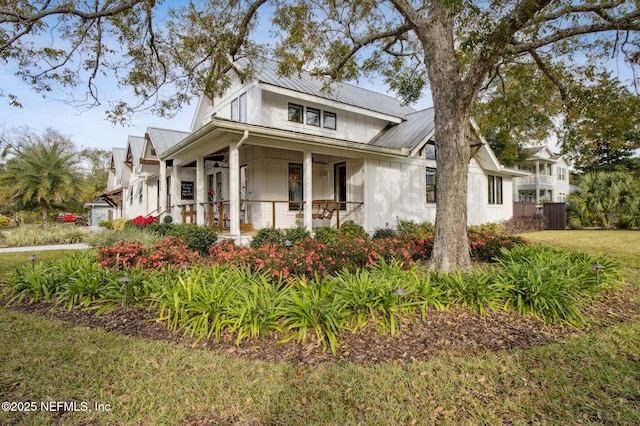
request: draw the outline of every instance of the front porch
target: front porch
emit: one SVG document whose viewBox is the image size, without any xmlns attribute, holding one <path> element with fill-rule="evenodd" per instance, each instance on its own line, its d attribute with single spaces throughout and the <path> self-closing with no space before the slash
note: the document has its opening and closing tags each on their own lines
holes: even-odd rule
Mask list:
<svg viewBox="0 0 640 426">
<path fill-rule="evenodd" d="M 158 211 L 166 212 L 178 223 L 188 223 L 217 228 L 219 232 L 240 239 L 254 231 L 270 227 L 284 229 L 300 226 L 311 232 L 315 228 L 324 226 L 338 228 L 348 219 L 365 226 L 364 160 L 352 149 L 346 149 L 343 142 L 340 147 L 305 143 L 296 133 L 295 140 L 270 137 L 262 133 L 235 132 L 217 128 L 169 152 L 170 157 L 161 161 L 159 174 L 161 186 L 158 199 Z"/>
<path fill-rule="evenodd" d="M 239 228 L 241 236 L 253 236 L 260 229 L 265 227 L 282 228 L 297 226 L 304 226 L 305 205 L 306 201 L 296 202 L 299 207 L 295 214 L 295 220 L 293 224 L 291 220 L 292 213 L 290 209 L 292 202 L 288 200 L 241 200 L 241 205 L 239 217 Z M 333 199 L 311 200 L 312 208 L 312 228 L 325 226 L 340 229 L 340 224 L 346 220 L 353 220 L 357 223 L 362 223 L 364 202 L 340 202 Z M 198 219 L 198 212 L 204 212 L 204 226 L 214 227 L 218 229 L 219 235 L 231 235 L 230 202 L 221 201 L 217 202 L 209 202 L 201 203 L 202 208 L 198 208 L 198 203 L 184 203 L 179 205 L 181 223 L 192 224 L 203 224 Z M 270 212 L 270 217 L 265 226 L 264 219 Z M 252 220 L 252 216 L 257 216 L 256 224 Z"/>
</svg>

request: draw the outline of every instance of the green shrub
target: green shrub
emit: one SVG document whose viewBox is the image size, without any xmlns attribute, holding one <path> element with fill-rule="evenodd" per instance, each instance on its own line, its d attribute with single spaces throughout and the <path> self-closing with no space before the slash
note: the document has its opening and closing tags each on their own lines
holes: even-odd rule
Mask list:
<svg viewBox="0 0 640 426">
<path fill-rule="evenodd" d="M 343 237 L 348 239 L 357 238 L 369 238 L 368 234 L 363 227 L 352 220 L 347 220 L 342 223 L 340 227 L 339 234 Z"/>
<path fill-rule="evenodd" d="M 372 237 L 373 240 L 381 239 L 392 238 L 396 236 L 396 231 L 390 228 L 375 228 L 374 233 Z"/>
<path fill-rule="evenodd" d="M 260 229 L 255 236 L 251 239 L 250 247 L 254 248 L 258 248 L 263 245 L 267 243 L 280 244 L 284 242 L 284 233 L 279 229 L 269 227 Z"/>
<path fill-rule="evenodd" d="M 286 335 L 283 342 L 295 339 L 304 345 L 310 332 L 314 333 L 318 344 L 325 348 L 330 347 L 334 355 L 338 347 L 338 335 L 346 320 L 346 311 L 342 309 L 340 297 L 333 290 L 335 284 L 333 280 L 322 281 L 317 276 L 313 281 L 309 281 L 305 278 L 300 278 L 289 287 L 285 287 L 286 297 L 281 308 L 283 319 L 281 326 Z"/>
<path fill-rule="evenodd" d="M 99 223 L 99 227 L 107 229 L 113 229 L 113 223 L 110 221 L 102 221 L 100 222 Z"/>
<path fill-rule="evenodd" d="M 6 216 L 0 215 L 0 227 L 6 227 L 10 225 L 12 221 L 11 220 L 10 218 Z"/>
<path fill-rule="evenodd" d="M 32 265 L 25 265 L 18 267 L 10 277 L 7 285 L 2 292 L 2 296 L 8 298 L 7 305 L 18 304 L 24 301 L 29 301 L 29 303 L 41 301 L 52 301 L 57 291 L 57 286 L 53 269 L 50 262 L 37 262 Z"/>
<path fill-rule="evenodd" d="M 164 223 L 162 224 L 155 224 L 149 225 L 149 229 L 154 229 L 155 226 L 166 227 L 166 235 L 164 229 L 161 234 L 164 236 L 173 236 L 182 240 L 187 246 L 189 250 L 197 252 L 201 255 L 207 255 L 211 245 L 215 244 L 218 238 L 217 232 L 214 228 L 189 224 L 170 224 Z"/>
<path fill-rule="evenodd" d="M 128 220 L 121 218 L 117 218 L 119 219 L 114 219 L 112 222 L 112 229 L 118 231 L 122 231 L 125 229 L 125 225 L 127 221 Z"/>
<path fill-rule="evenodd" d="M 150 298 L 160 310 L 160 317 L 166 319 L 168 328 L 174 330 L 182 329 L 187 334 L 201 338 L 205 337 L 209 338 L 214 337 L 217 342 L 220 338 L 222 333 L 230 326 L 231 322 L 228 310 L 233 300 L 236 296 L 236 290 L 245 285 L 246 277 L 244 270 L 230 269 L 224 266 L 215 266 L 205 269 L 196 267 L 180 272 L 178 276 L 167 279 L 162 275 L 155 274 L 149 281 L 153 289 Z"/>
<path fill-rule="evenodd" d="M 302 227 L 293 227 L 283 231 L 283 238 L 285 241 L 288 240 L 294 243 L 301 241 L 305 239 L 310 238 L 310 232 L 306 228 Z"/>
<path fill-rule="evenodd" d="M 530 314 L 547 322 L 564 322 L 574 325 L 582 324 L 586 320 L 580 311 L 580 304 L 620 279 L 619 271 L 614 263 L 605 259 L 597 259 L 585 254 L 577 254 L 547 247 L 527 246 L 522 245 L 510 250 L 504 250 L 497 263 L 498 267 L 494 272 L 495 282 L 504 286 L 507 290 L 505 297 L 508 306 L 523 314 Z M 598 284 L 592 265 L 596 260 L 606 267 L 600 271 L 600 283 Z"/>
<path fill-rule="evenodd" d="M 424 239 L 434 235 L 434 225 L 430 222 L 424 222 L 418 223 L 412 220 L 404 220 L 398 219 L 396 226 L 399 235 L 404 235 L 409 236 L 413 238 Z"/>
<path fill-rule="evenodd" d="M 165 215 L 163 219 L 163 223 L 172 223 L 173 221 L 173 220 L 172 216 L 168 215 Z"/>
<path fill-rule="evenodd" d="M 154 232 L 149 232 L 145 229 L 142 229 L 135 227 L 119 230 L 119 231 L 115 229 L 111 230 L 106 229 L 101 232 L 91 233 L 86 240 L 87 244 L 95 248 L 102 248 L 111 247 L 122 241 L 127 242 L 132 242 L 136 241 L 141 243 L 143 247 L 148 248 L 162 240 L 162 236 Z"/>
<path fill-rule="evenodd" d="M 326 244 L 331 244 L 335 242 L 339 234 L 339 230 L 326 226 L 314 229 L 315 235 L 315 239 L 316 239 Z"/>
<path fill-rule="evenodd" d="M 505 290 L 508 285 L 507 283 L 495 284 L 493 274 L 489 274 L 479 270 L 475 270 L 471 273 L 456 272 L 440 275 L 439 278 L 443 285 L 443 290 L 452 301 L 473 310 L 483 314 L 500 306 L 503 299 Z"/>
<path fill-rule="evenodd" d="M 578 217 L 570 217 L 568 220 L 568 225 L 569 229 L 574 230 L 579 230 L 584 229 L 585 226 L 582 223 L 581 219 Z"/>
<path fill-rule="evenodd" d="M 467 228 L 467 232 L 470 234 L 488 234 L 499 235 L 503 234 L 503 225 L 498 223 L 487 222 L 489 223 L 484 223 L 480 225 L 469 225 Z"/>
</svg>

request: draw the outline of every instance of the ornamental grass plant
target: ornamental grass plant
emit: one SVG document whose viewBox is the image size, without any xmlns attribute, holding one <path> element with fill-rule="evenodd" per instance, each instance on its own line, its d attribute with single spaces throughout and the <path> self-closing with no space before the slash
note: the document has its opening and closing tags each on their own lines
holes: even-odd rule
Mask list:
<svg viewBox="0 0 640 426">
<path fill-rule="evenodd" d="M 58 244 L 73 244 L 85 242 L 89 239 L 92 233 L 86 227 L 71 225 L 62 225 L 56 224 L 43 227 L 38 225 L 25 225 L 14 228 L 4 234 L 4 238 L 5 242 L 8 246 L 15 247 L 36 246 Z"/>
</svg>

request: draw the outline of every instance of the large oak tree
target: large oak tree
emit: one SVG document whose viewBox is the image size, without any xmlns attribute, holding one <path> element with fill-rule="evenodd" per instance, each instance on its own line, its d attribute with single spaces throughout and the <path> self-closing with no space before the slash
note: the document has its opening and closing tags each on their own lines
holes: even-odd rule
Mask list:
<svg viewBox="0 0 640 426">
<path fill-rule="evenodd" d="M 117 73 L 142 101 L 152 100 L 158 113 L 167 114 L 196 93 L 213 97 L 229 84 L 224 74 L 234 67 L 235 58 L 271 53 L 279 58 L 284 75 L 303 69 L 336 79 L 354 79 L 371 72 L 382 74 L 392 89 L 409 102 L 417 99 L 427 83 L 433 98 L 436 124 L 435 137 L 438 152 L 436 233 L 431 266 L 444 270 L 471 267 L 466 232 L 467 209 L 466 200 L 470 130 L 468 124 L 475 101 L 498 66 L 518 60 L 527 60 L 544 70 L 554 70 L 554 62 L 569 62 L 586 57 L 591 60 L 611 54 L 627 55 L 631 63 L 638 63 L 638 35 L 640 11 L 635 1 L 605 0 L 515 0 L 511 1 L 443 0 L 328 0 L 248 0 L 209 0 L 187 5 L 170 13 L 162 28 L 155 24 L 154 10 L 161 10 L 153 0 L 125 1 L 57 1 L 28 2 L 9 0 L 0 10 L 0 58 L 20 62 L 20 73 L 39 90 L 52 90 L 51 82 L 76 85 L 83 71 L 88 72 L 89 99 L 99 100 L 95 85 L 100 72 Z M 251 35 L 260 23 L 259 13 L 271 17 L 275 26 L 269 50 Z M 544 73 L 564 99 L 566 93 L 565 76 L 548 72 Z M 49 31 L 63 38 L 63 44 L 45 46 L 35 44 Z M 127 116 L 135 107 L 122 102 L 114 106 L 112 120 Z M 171 86 L 171 96 L 163 98 L 160 87 Z M 8 92 L 3 92 L 13 104 L 20 101 Z M 72 61 L 76 52 L 81 61 Z"/>
</svg>

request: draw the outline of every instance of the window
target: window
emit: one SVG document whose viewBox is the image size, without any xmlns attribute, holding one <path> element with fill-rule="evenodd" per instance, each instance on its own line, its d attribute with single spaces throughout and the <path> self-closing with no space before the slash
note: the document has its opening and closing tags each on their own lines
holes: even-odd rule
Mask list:
<svg viewBox="0 0 640 426">
<path fill-rule="evenodd" d="M 561 167 L 558 167 L 558 179 L 562 181 L 566 181 L 566 169 Z"/>
<path fill-rule="evenodd" d="M 323 111 L 323 127 L 329 129 L 336 130 L 337 119 L 336 118 L 336 114 L 331 112 L 325 111 Z"/>
<path fill-rule="evenodd" d="M 307 124 L 319 127 L 320 125 L 320 110 L 313 108 L 307 107 Z"/>
<path fill-rule="evenodd" d="M 231 102 L 231 121 L 247 122 L 247 93 L 245 92 Z"/>
<path fill-rule="evenodd" d="M 231 120 L 234 121 L 239 121 L 239 99 L 237 98 L 231 102 Z"/>
<path fill-rule="evenodd" d="M 132 186 L 130 186 L 129 189 L 129 199 L 130 205 L 133 201 L 134 191 L 134 187 Z"/>
<path fill-rule="evenodd" d="M 436 203 L 436 169 L 432 168 L 426 168 L 426 203 Z"/>
<path fill-rule="evenodd" d="M 436 160 L 436 150 L 434 142 L 430 142 L 425 145 L 424 150 L 424 157 L 427 159 L 432 160 Z"/>
<path fill-rule="evenodd" d="M 288 107 L 288 120 L 294 122 L 303 123 L 303 108 L 301 105 L 293 104 L 290 103 Z"/>
<path fill-rule="evenodd" d="M 502 185 L 503 181 L 502 177 L 493 176 L 489 175 L 488 178 L 488 198 L 489 204 L 503 204 L 503 187 Z"/>
<path fill-rule="evenodd" d="M 288 190 L 289 210 L 293 210 L 297 211 L 301 209 L 302 205 L 301 201 L 303 200 L 303 168 L 302 164 L 289 164 L 288 175 Z"/>
<path fill-rule="evenodd" d="M 239 98 L 239 121 L 243 123 L 247 123 L 247 93 L 243 93 Z"/>
<path fill-rule="evenodd" d="M 137 188 L 137 192 L 138 200 L 141 201 L 142 201 L 143 197 L 143 186 L 142 182 L 139 182 Z"/>
</svg>

